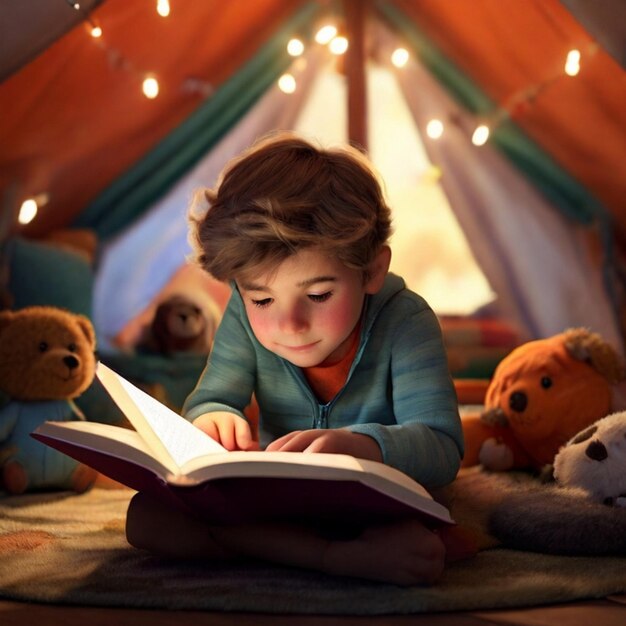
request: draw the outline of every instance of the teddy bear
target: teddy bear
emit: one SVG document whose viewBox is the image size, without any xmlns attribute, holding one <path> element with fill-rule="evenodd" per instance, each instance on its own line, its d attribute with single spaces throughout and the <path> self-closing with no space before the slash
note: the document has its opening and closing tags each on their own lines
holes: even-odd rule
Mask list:
<svg viewBox="0 0 626 626">
<path fill-rule="evenodd" d="M 67 421 L 85 418 L 73 401 L 90 386 L 94 378 L 96 365 L 94 328 L 88 318 L 59 308 L 46 306 L 34 306 L 12 311 L 0 311 L 0 389 L 8 398 L 8 403 L 0 409 L 0 476 L 3 488 L 13 495 L 29 490 L 48 488 L 72 489 L 78 492 L 86 491 L 98 476 L 95 471 L 46 446 L 30 437 L 30 433 L 44 421 Z"/>
<path fill-rule="evenodd" d="M 497 366 L 486 392 L 484 412 L 462 416 L 466 447 L 464 466 L 480 464 L 488 470 L 532 469 L 540 472 L 551 465 L 558 450 L 576 434 L 612 411 L 614 393 L 625 374 L 623 361 L 617 351 L 598 334 L 583 328 L 573 328 L 548 338 L 529 341 L 514 349 Z"/>
<path fill-rule="evenodd" d="M 201 306 L 186 295 L 174 294 L 161 301 L 156 309 L 153 319 L 145 331 L 137 348 L 167 355 L 177 352 L 190 352 L 200 354 L 209 354 L 220 315 L 216 305 L 215 310 L 206 306 Z"/>
<path fill-rule="evenodd" d="M 626 410 L 605 416 L 573 437 L 559 450 L 554 460 L 554 477 L 558 486 L 580 488 L 586 493 L 591 501 L 617 506 L 626 507 Z"/>
</svg>

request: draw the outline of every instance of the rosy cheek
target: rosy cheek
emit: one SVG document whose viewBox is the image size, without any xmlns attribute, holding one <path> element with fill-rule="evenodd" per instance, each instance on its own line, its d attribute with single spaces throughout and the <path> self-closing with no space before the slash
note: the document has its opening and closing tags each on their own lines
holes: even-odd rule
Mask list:
<svg viewBox="0 0 626 626">
<path fill-rule="evenodd" d="M 254 309 L 248 308 L 247 311 L 248 319 L 251 327 L 256 337 L 260 340 L 267 334 L 269 327 L 268 318 L 260 313 Z"/>
<path fill-rule="evenodd" d="M 358 312 L 354 302 L 351 298 L 346 297 L 337 302 L 335 306 L 325 312 L 324 319 L 324 324 L 336 331 L 352 331 L 351 327 L 355 324 L 358 317 Z"/>
</svg>

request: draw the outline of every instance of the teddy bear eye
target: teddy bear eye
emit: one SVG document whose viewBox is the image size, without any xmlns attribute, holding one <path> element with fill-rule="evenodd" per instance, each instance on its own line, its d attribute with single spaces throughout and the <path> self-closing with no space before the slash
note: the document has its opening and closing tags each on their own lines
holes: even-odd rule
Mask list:
<svg viewBox="0 0 626 626">
<path fill-rule="evenodd" d="M 48 349 L 48 343 L 44 341 L 41 341 L 39 344 L 38 348 L 41 353 L 46 352 Z"/>
<path fill-rule="evenodd" d="M 547 389 L 551 387 L 553 383 L 552 384 L 552 379 L 549 377 L 542 377 L 541 382 L 541 384 L 542 388 Z"/>
<path fill-rule="evenodd" d="M 70 343 L 67 347 L 70 352 L 75 352 L 77 348 L 76 344 L 74 343 Z"/>
</svg>

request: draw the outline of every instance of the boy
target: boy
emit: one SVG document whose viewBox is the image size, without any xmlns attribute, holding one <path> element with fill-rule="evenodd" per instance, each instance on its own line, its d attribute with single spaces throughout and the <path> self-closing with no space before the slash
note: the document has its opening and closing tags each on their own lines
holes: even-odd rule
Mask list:
<svg viewBox="0 0 626 626">
<path fill-rule="evenodd" d="M 268 450 L 341 453 L 391 464 L 430 489 L 446 485 L 456 477 L 462 454 L 462 431 L 438 321 L 425 300 L 405 288 L 403 280 L 389 273 L 391 219 L 379 184 L 367 160 L 353 149 L 322 150 L 292 134 L 282 133 L 258 143 L 226 168 L 216 190 L 204 190 L 204 209 L 190 215 L 197 262 L 217 280 L 231 280 L 233 293 L 219 328 L 206 369 L 184 407 L 185 416 L 229 450 L 258 448 L 244 413 L 253 393 L 260 408 L 260 445 Z M 206 556 L 230 556 L 241 553 L 296 565 L 397 582 L 432 582 L 443 570 L 445 551 L 440 538 L 414 521 L 366 531 L 354 541 L 327 541 L 302 528 L 211 529 L 194 521 L 194 541 L 205 542 Z M 135 503 L 129 512 L 129 541 L 172 554 L 187 554 L 181 543 L 146 539 L 140 521 L 159 505 Z M 182 521 L 173 512 L 168 525 Z"/>
</svg>

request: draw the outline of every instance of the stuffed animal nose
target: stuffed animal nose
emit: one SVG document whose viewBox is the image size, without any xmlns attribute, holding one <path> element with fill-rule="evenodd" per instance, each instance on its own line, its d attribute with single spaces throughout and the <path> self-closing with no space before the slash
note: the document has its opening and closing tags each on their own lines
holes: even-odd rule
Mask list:
<svg viewBox="0 0 626 626">
<path fill-rule="evenodd" d="M 509 399 L 509 405 L 512 410 L 516 412 L 523 412 L 527 405 L 527 395 L 523 392 L 517 391 L 512 393 Z"/>
<path fill-rule="evenodd" d="M 608 457 L 608 454 L 605 446 L 602 442 L 598 440 L 593 440 L 587 447 L 585 451 L 586 456 L 593 460 L 598 461 L 602 461 Z"/>
<path fill-rule="evenodd" d="M 76 368 L 77 366 L 78 368 L 79 363 L 78 359 L 76 357 L 69 355 L 71 356 L 65 356 L 63 359 L 64 364 L 71 370 Z"/>
</svg>

